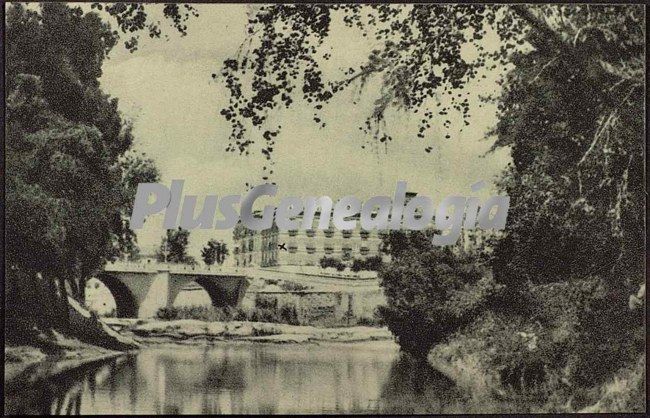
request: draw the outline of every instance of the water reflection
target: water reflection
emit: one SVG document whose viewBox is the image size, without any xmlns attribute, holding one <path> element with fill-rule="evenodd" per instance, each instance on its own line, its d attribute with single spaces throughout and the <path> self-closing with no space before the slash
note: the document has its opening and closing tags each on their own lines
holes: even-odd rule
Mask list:
<svg viewBox="0 0 650 418">
<path fill-rule="evenodd" d="M 379 413 L 463 412 L 467 399 L 450 381 L 427 366 L 399 355 L 396 345 L 385 342 L 322 345 L 276 345 L 229 343 L 205 346 L 177 346 L 144 349 L 136 355 L 121 358 L 100 366 L 93 366 L 66 375 L 28 391 L 22 391 L 8 398 L 6 407 L 8 413 L 89 414 L 144 414 L 148 413 L 189 414 L 251 413 L 258 414 L 291 413 Z"/>
</svg>

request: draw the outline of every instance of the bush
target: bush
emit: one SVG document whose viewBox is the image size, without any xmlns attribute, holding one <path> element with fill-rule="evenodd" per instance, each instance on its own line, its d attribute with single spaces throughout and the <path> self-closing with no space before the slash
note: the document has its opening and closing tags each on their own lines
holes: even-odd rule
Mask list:
<svg viewBox="0 0 650 418">
<path fill-rule="evenodd" d="M 292 325 L 301 325 L 295 306 L 291 306 L 285 305 L 280 308 L 279 316 L 280 322 Z"/>
<path fill-rule="evenodd" d="M 218 321 L 245 320 L 247 319 L 247 314 L 242 308 L 234 307 L 230 307 L 216 308 L 212 306 L 184 306 L 182 307 L 164 307 L 159 309 L 156 316 L 160 319 L 165 320 L 193 319 L 211 322 Z"/>
<path fill-rule="evenodd" d="M 277 310 L 273 308 L 261 308 L 257 307 L 250 310 L 247 315 L 247 321 L 260 322 L 283 323 L 282 322 Z"/>
<path fill-rule="evenodd" d="M 306 290 L 311 288 L 310 286 L 302 285 L 303 284 L 288 281 L 280 283 L 280 288 L 287 291 L 299 291 Z"/>
<path fill-rule="evenodd" d="M 161 307 L 157 312 L 156 316 L 158 319 L 167 320 L 172 320 L 179 319 L 179 312 L 178 308 L 174 307 Z"/>
<path fill-rule="evenodd" d="M 365 261 L 362 259 L 355 258 L 351 266 L 351 271 L 356 272 L 357 272 L 361 271 L 365 269 Z"/>
<path fill-rule="evenodd" d="M 326 268 L 331 267 L 336 268 L 337 271 L 342 271 L 344 270 L 346 266 L 345 265 L 340 259 L 332 257 L 322 257 L 319 263 L 322 268 Z"/>
<path fill-rule="evenodd" d="M 536 392 L 539 399 L 548 398 L 547 408 L 560 411 L 570 405 L 569 409 L 580 409 L 596 401 L 599 388 L 625 367 L 635 363 L 644 351 L 644 331 L 642 310 L 635 311 L 629 308 L 629 294 L 623 290 L 608 290 L 605 285 L 606 281 L 595 278 L 589 278 L 529 287 L 526 299 L 530 305 L 528 315 L 497 314 L 490 315 L 491 321 L 484 320 L 471 326 L 466 331 L 484 344 L 480 351 L 486 369 L 496 371 L 503 385 L 519 391 Z"/>
<path fill-rule="evenodd" d="M 387 301 L 387 306 L 380 307 L 379 313 L 382 320 L 396 337 L 402 349 L 417 356 L 424 357 L 435 344 L 443 341 L 451 334 L 474 319 L 486 302 L 490 287 L 482 281 L 476 292 L 474 288 L 486 272 L 474 257 L 468 254 L 456 255 L 447 248 L 434 247 L 428 232 L 413 231 L 409 232 L 400 231 L 390 233 L 401 235 L 401 239 L 392 238 L 392 262 L 380 270 L 380 279 Z"/>
<path fill-rule="evenodd" d="M 365 259 L 354 259 L 351 268 L 352 272 L 367 271 L 379 271 L 383 264 L 381 256 L 372 256 Z"/>
</svg>

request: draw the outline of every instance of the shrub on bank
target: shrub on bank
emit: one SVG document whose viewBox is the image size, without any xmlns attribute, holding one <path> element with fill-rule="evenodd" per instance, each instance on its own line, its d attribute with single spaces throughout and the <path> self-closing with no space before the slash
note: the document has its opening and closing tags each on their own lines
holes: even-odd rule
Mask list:
<svg viewBox="0 0 650 418">
<path fill-rule="evenodd" d="M 373 256 L 363 259 L 357 258 L 353 260 L 353 262 L 350 268 L 352 272 L 367 271 L 379 271 L 383 264 L 381 256 Z"/>
<path fill-rule="evenodd" d="M 303 285 L 299 283 L 288 281 L 284 281 L 279 285 L 282 290 L 289 291 L 298 291 L 307 290 L 311 288 L 311 286 Z"/>
<path fill-rule="evenodd" d="M 247 313 L 241 308 L 228 307 L 218 308 L 210 306 L 185 306 L 181 307 L 164 307 L 159 309 L 156 315 L 158 319 L 167 320 L 189 319 L 193 319 L 211 322 L 218 321 L 247 320 Z"/>
<path fill-rule="evenodd" d="M 217 308 L 210 306 L 191 306 L 160 308 L 157 313 L 156 318 L 163 320 L 193 319 L 210 322 L 245 321 L 259 322 L 280 323 L 294 325 L 305 325 L 300 319 L 295 307 L 291 306 L 283 306 L 279 308 L 271 304 L 265 305 L 263 304 L 247 310 L 237 307 L 229 307 Z"/>
<path fill-rule="evenodd" d="M 380 279 L 388 305 L 379 307 L 379 316 L 397 338 L 402 350 L 423 358 L 435 344 L 445 341 L 451 334 L 474 320 L 475 316 L 483 310 L 490 294 L 497 290 L 492 281 L 481 280 L 486 271 L 473 256 L 467 254 L 457 255 L 447 248 L 433 247 L 431 240 L 432 231 L 412 231 L 407 233 L 403 231 L 394 231 L 390 233 L 392 262 L 380 270 Z"/>
<path fill-rule="evenodd" d="M 341 271 L 345 270 L 346 266 L 340 259 L 333 257 L 321 257 L 319 265 L 320 263 L 321 268 L 325 268 L 332 267 L 336 269 L 337 271 Z"/>
<path fill-rule="evenodd" d="M 456 347 L 456 358 L 478 358 L 480 367 L 485 375 L 494 375 L 503 388 L 512 392 L 514 396 L 526 395 L 539 400 L 542 410 L 552 412 L 571 412 L 596 404 L 597 412 L 638 410 L 645 401 L 638 363 L 646 361 L 643 353 L 644 333 L 642 309 L 630 309 L 629 296 L 625 291 L 607 290 L 602 281 L 593 278 L 529 287 L 526 299 L 530 304 L 526 316 L 488 310 L 470 325 L 459 330 L 445 347 Z M 474 341 L 473 345 L 466 347 L 466 341 Z M 630 365 L 638 364 L 630 372 Z"/>
</svg>

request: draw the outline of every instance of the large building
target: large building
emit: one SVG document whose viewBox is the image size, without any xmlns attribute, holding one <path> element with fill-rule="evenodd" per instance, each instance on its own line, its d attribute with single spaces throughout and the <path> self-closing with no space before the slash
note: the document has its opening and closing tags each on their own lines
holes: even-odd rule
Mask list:
<svg viewBox="0 0 650 418">
<path fill-rule="evenodd" d="M 360 226 L 359 218 L 357 215 L 357 227 L 353 230 L 341 231 L 336 229 L 330 224 L 329 228 L 322 230 L 315 229 L 280 231 L 275 224 L 269 229 L 257 232 L 247 229 L 240 224 L 235 228 L 234 235 L 235 244 L 234 253 L 236 266 L 258 266 L 262 267 L 284 265 L 308 265 L 317 266 L 323 257 L 331 257 L 346 261 L 373 256 L 381 255 L 381 236 L 383 232 L 362 230 Z M 316 213 L 313 224 L 318 225 L 320 213 Z"/>
<path fill-rule="evenodd" d="M 303 266 L 318 266 L 322 257 L 331 257 L 347 262 L 358 258 L 362 259 L 373 256 L 388 257 L 381 252 L 382 236 L 390 231 L 365 230 L 360 227 L 360 214 L 349 218 L 357 221 L 355 230 L 337 230 L 330 221 L 329 229 L 321 230 L 315 229 L 280 231 L 275 222 L 270 229 L 259 231 L 249 230 L 241 224 L 236 225 L 233 233 L 235 244 L 233 253 L 235 265 L 242 267 L 255 266 L 262 267 L 292 265 Z M 498 235 L 498 231 L 476 229 L 468 230 L 463 228 L 457 242 L 453 247 L 453 252 L 469 252 L 481 249 L 488 252 L 492 249 L 486 245 L 489 237 Z M 320 212 L 315 213 L 313 225 L 318 225 L 320 220 Z M 409 191 L 406 195 L 406 203 L 417 194 Z"/>
</svg>

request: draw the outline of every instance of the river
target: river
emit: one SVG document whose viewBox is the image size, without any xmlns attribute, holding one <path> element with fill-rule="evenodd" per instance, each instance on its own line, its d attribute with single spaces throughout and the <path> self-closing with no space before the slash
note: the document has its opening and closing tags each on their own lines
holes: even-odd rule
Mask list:
<svg viewBox="0 0 650 418">
<path fill-rule="evenodd" d="M 120 357 L 101 364 L 82 367 L 30 388 L 25 388 L 6 397 L 6 412 L 10 414 L 199 414 L 242 413 L 259 414 L 298 413 L 457 413 L 486 410 L 486 405 L 456 387 L 453 382 L 427 365 L 400 354 L 397 345 L 388 341 L 358 343 L 304 344 L 272 344 L 225 342 L 202 345 L 168 345 L 145 348 L 134 354 Z"/>
</svg>

